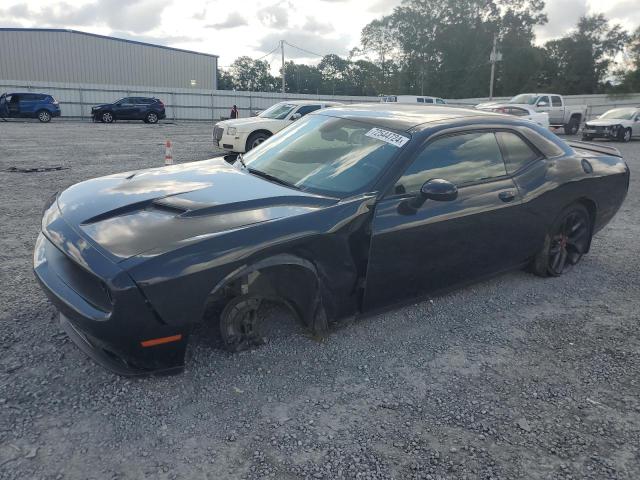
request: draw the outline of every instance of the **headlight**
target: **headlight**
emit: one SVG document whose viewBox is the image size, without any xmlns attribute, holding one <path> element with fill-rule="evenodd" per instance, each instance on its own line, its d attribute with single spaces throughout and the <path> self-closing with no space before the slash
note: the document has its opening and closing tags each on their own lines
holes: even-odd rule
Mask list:
<svg viewBox="0 0 640 480">
<path fill-rule="evenodd" d="M 235 135 L 237 131 L 238 130 L 234 127 L 228 127 L 227 132 L 228 135 Z"/>
</svg>

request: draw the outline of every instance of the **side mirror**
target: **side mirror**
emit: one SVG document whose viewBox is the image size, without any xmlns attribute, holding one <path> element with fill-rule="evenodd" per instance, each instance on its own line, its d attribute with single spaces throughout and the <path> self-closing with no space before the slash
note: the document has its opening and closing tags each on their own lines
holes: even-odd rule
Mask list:
<svg viewBox="0 0 640 480">
<path fill-rule="evenodd" d="M 291 116 L 291 120 L 294 121 L 295 121 L 301 118 L 303 116 L 299 113 L 295 113 Z"/>
<path fill-rule="evenodd" d="M 422 197 L 426 200 L 427 199 L 438 201 L 451 201 L 456 199 L 458 195 L 458 191 L 457 186 L 453 183 L 443 179 L 431 179 L 422 185 L 420 192 Z"/>
<path fill-rule="evenodd" d="M 433 179 L 424 183 L 420 190 L 420 194 L 412 197 L 402 202 L 398 206 L 398 212 L 403 215 L 414 215 L 423 205 L 428 199 L 436 201 L 451 201 L 456 199 L 458 195 L 458 190 L 456 185 L 446 180 L 440 179 Z"/>
<path fill-rule="evenodd" d="M 549 104 L 546 102 L 542 101 L 537 104 L 538 107 L 547 107 Z"/>
</svg>

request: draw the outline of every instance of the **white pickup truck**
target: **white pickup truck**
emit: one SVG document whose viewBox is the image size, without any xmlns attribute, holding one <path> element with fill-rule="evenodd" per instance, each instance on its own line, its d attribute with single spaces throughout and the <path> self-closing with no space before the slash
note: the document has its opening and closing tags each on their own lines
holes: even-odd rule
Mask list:
<svg viewBox="0 0 640 480">
<path fill-rule="evenodd" d="M 507 102 L 510 104 L 526 104 L 532 107 L 538 112 L 544 112 L 548 113 L 550 126 L 555 128 L 563 126 L 565 134 L 572 135 L 577 133 L 581 124 L 586 118 L 587 105 L 566 105 L 564 99 L 561 95 L 545 93 L 526 93 L 517 95 Z M 499 102 L 490 102 L 479 105 L 475 108 L 486 109 Z"/>
</svg>

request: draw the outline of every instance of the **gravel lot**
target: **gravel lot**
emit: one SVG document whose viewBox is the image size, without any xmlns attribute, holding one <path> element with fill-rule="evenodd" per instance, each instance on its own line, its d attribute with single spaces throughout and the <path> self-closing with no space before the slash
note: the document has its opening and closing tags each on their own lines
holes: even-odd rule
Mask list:
<svg viewBox="0 0 640 480">
<path fill-rule="evenodd" d="M 0 206 L 2 243 L 0 269 L 0 479 L 278 478 L 511 479 L 639 479 L 640 467 L 640 180 L 633 173 L 629 196 L 615 220 L 595 238 L 591 252 L 577 268 L 561 278 L 541 279 L 524 272 L 514 272 L 447 295 L 335 328 L 323 342 L 314 341 L 293 328 L 257 351 L 233 355 L 211 348 L 211 327 L 203 327 L 190 346 L 184 375 L 130 380 L 114 376 L 85 357 L 61 332 L 55 312 L 34 279 L 31 269 L 32 248 L 38 231 L 42 204 L 49 195 L 85 178 L 163 164 L 165 138 L 174 141 L 174 156 L 177 162 L 206 159 L 215 154 L 210 141 L 211 125 L 121 123 L 110 125 L 54 121 L 47 125 L 29 122 L 0 122 Z M 640 142 L 617 145 L 634 171 L 640 167 Z M 63 165 L 71 169 L 44 173 L 8 173 L 6 168 Z"/>
</svg>

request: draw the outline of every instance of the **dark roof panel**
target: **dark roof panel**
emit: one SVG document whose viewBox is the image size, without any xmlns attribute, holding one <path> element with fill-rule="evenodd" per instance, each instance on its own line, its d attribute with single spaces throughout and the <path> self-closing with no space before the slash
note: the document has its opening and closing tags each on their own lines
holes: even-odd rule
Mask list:
<svg viewBox="0 0 640 480">
<path fill-rule="evenodd" d="M 467 117 L 493 117 L 497 114 L 476 110 L 444 106 L 421 106 L 405 104 L 382 103 L 376 103 L 345 105 L 331 108 L 317 112 L 317 114 L 329 115 L 361 121 L 399 130 L 407 131 L 419 125 L 447 120 L 460 119 Z"/>
</svg>

